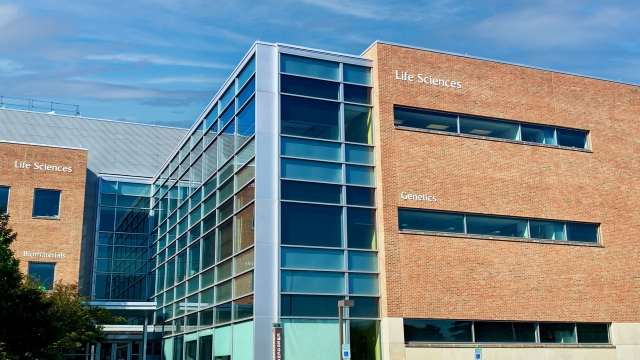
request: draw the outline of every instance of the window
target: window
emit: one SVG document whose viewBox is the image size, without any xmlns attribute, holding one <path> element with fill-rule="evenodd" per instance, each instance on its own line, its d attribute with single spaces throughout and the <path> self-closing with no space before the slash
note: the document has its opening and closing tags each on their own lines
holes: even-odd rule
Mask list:
<svg viewBox="0 0 640 360">
<path fill-rule="evenodd" d="M 0 186 L 0 211 L 5 214 L 9 213 L 8 212 L 9 192 L 10 187 L 4 186 Z"/>
<path fill-rule="evenodd" d="M 61 190 L 55 190 L 35 189 L 34 194 L 33 217 L 40 217 L 59 218 L 60 198 L 61 194 Z"/>
<path fill-rule="evenodd" d="M 56 263 L 49 263 L 29 262 L 28 267 L 28 275 L 30 276 L 42 286 L 48 290 L 52 289 L 54 283 L 55 267 Z"/>
<path fill-rule="evenodd" d="M 281 80 L 280 84 L 282 93 L 286 93 L 333 100 L 339 100 L 340 96 L 340 83 L 335 82 L 312 79 L 286 75 L 281 75 Z"/>
<path fill-rule="evenodd" d="M 482 215 L 411 209 L 398 209 L 399 230 L 457 233 L 495 237 L 523 238 L 593 243 L 599 243 L 599 225 L 591 223 L 581 223 L 508 217 L 488 215 Z"/>
<path fill-rule="evenodd" d="M 340 140 L 339 126 L 340 122 L 340 103 L 288 96 L 281 96 L 281 133 L 284 134 L 331 140 Z"/>
<path fill-rule="evenodd" d="M 339 80 L 339 64 L 334 62 L 290 55 L 285 54 L 281 54 L 280 61 L 281 69 L 280 67 L 281 72 L 286 73 L 332 80 Z"/>
<path fill-rule="evenodd" d="M 314 205 L 282 202 L 281 207 L 281 244 L 286 245 L 318 246 L 329 247 L 341 247 L 343 242 L 342 229 L 342 208 L 334 206 Z"/>
</svg>

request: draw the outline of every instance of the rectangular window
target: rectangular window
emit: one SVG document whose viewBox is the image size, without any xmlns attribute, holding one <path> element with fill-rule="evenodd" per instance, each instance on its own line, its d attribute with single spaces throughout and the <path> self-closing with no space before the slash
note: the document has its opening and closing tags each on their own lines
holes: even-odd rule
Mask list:
<svg viewBox="0 0 640 360">
<path fill-rule="evenodd" d="M 540 341 L 542 343 L 576 343 L 575 324 L 573 323 L 539 323 Z"/>
<path fill-rule="evenodd" d="M 342 161 L 341 145 L 338 143 L 294 138 L 282 137 L 281 140 L 281 153 L 286 156 L 297 157 L 321 160 L 338 161 Z"/>
<path fill-rule="evenodd" d="M 298 316 L 321 317 L 338 317 L 338 309 L 336 305 L 339 300 L 344 300 L 344 297 L 336 296 L 321 296 L 299 295 L 281 295 L 281 316 Z"/>
<path fill-rule="evenodd" d="M 243 86 L 247 81 L 253 74 L 255 71 L 255 57 L 254 55 L 247 63 L 244 68 L 240 73 L 237 78 L 237 83 L 238 89 L 242 88 Z"/>
<path fill-rule="evenodd" d="M 281 244 L 286 245 L 320 246 L 327 247 L 342 247 L 343 240 L 342 229 L 342 208 L 334 206 L 314 205 L 282 202 L 281 207 Z"/>
<path fill-rule="evenodd" d="M 255 101 L 251 100 L 240 112 L 237 117 L 238 129 L 237 133 L 238 143 L 236 147 L 237 149 L 248 140 L 255 132 Z"/>
<path fill-rule="evenodd" d="M 374 172 L 372 167 L 359 166 L 353 165 L 346 165 L 346 182 L 349 184 L 371 186 L 373 186 L 375 182 L 374 176 Z"/>
<path fill-rule="evenodd" d="M 404 332 L 405 342 L 472 342 L 472 321 L 437 320 L 404 319 Z"/>
<path fill-rule="evenodd" d="M 371 85 L 371 68 L 360 66 L 348 64 L 343 64 L 343 81 L 351 83 L 366 85 Z"/>
<path fill-rule="evenodd" d="M 283 158 L 281 161 L 281 175 L 283 178 L 303 180 L 329 182 L 342 183 L 342 165 L 340 164 L 331 163 Z M 362 171 L 358 172 L 362 167 L 358 167 L 359 169 L 354 170 L 352 176 L 355 181 L 368 182 L 367 174 L 363 174 Z"/>
<path fill-rule="evenodd" d="M 4 186 L 0 186 L 0 212 L 6 214 L 8 213 L 9 193 L 10 187 Z"/>
<path fill-rule="evenodd" d="M 55 281 L 55 267 L 56 263 L 29 262 L 28 267 L 28 275 L 34 279 L 38 284 L 48 290 L 52 289 Z"/>
<path fill-rule="evenodd" d="M 344 102 L 351 102 L 365 104 L 371 104 L 371 88 L 359 86 L 354 85 L 344 84 Z"/>
<path fill-rule="evenodd" d="M 587 132 L 577 130 L 561 129 L 557 129 L 557 137 L 558 145 L 563 146 L 584 149 L 588 149 Z"/>
<path fill-rule="evenodd" d="M 340 103 L 289 96 L 282 95 L 281 98 L 281 133 L 284 134 L 332 140 L 340 140 L 339 123 L 340 125 Z"/>
<path fill-rule="evenodd" d="M 372 144 L 373 139 L 372 126 L 371 108 L 367 107 L 344 104 L 344 121 L 345 141 L 367 144 Z"/>
<path fill-rule="evenodd" d="M 251 80 L 243 90 L 239 93 L 237 97 L 238 105 L 239 108 L 252 96 L 255 91 L 255 77 L 251 79 Z"/>
<path fill-rule="evenodd" d="M 346 162 L 357 163 L 369 165 L 373 165 L 374 160 L 373 153 L 373 148 L 369 147 L 347 144 L 345 150 Z"/>
<path fill-rule="evenodd" d="M 325 184 L 281 180 L 281 198 L 284 200 L 289 200 L 311 202 L 327 203 L 340 204 L 342 197 L 342 186 Z"/>
<path fill-rule="evenodd" d="M 475 339 L 476 342 L 527 342 L 536 343 L 536 334 L 535 323 L 522 323 L 500 322 L 476 321 L 474 323 Z"/>
<path fill-rule="evenodd" d="M 306 76 L 338 81 L 340 77 L 339 72 L 339 63 L 316 59 L 290 55 L 285 54 L 281 54 L 280 59 L 280 71 L 284 73 Z"/>
<path fill-rule="evenodd" d="M 348 186 L 346 188 L 346 202 L 348 205 L 375 206 L 375 188 L 358 187 Z"/>
<path fill-rule="evenodd" d="M 439 232 L 464 233 L 464 214 L 459 214 L 429 211 L 402 209 L 398 209 L 399 225 L 400 230 L 436 231 Z"/>
<path fill-rule="evenodd" d="M 344 251 L 340 250 L 294 248 L 281 247 L 281 267 L 285 268 L 304 269 L 333 270 L 344 270 Z"/>
<path fill-rule="evenodd" d="M 370 249 L 376 249 L 375 213 L 375 210 L 371 209 L 353 208 L 347 208 L 347 244 L 349 248 Z"/>
<path fill-rule="evenodd" d="M 527 223 L 527 219 L 505 218 L 499 217 L 472 215 L 467 215 L 466 219 L 467 233 L 472 234 L 495 236 L 524 237 L 528 237 Z"/>
<path fill-rule="evenodd" d="M 281 292 L 288 292 L 310 293 L 327 294 L 342 294 L 345 292 L 344 285 L 344 273 L 311 271 L 297 271 L 281 270 Z"/>
<path fill-rule="evenodd" d="M 284 93 L 334 100 L 339 100 L 340 96 L 340 83 L 292 76 L 282 74 L 280 84 L 281 92 Z"/>
<path fill-rule="evenodd" d="M 451 132 L 458 133 L 457 122 L 457 115 L 417 109 L 394 106 L 394 125 L 413 128 Z"/>
<path fill-rule="evenodd" d="M 543 144 L 556 145 L 555 136 L 555 129 L 547 127 L 525 124 L 521 124 L 521 137 L 522 141 L 529 142 L 538 143 Z"/>
<path fill-rule="evenodd" d="M 33 213 L 33 217 L 40 217 L 59 218 L 60 203 L 61 191 L 57 190 L 35 189 L 34 194 Z"/>
<path fill-rule="evenodd" d="M 460 134 L 467 134 L 490 137 L 514 140 L 518 140 L 518 123 L 512 123 L 489 120 L 475 117 L 459 116 L 460 128 Z"/>
<path fill-rule="evenodd" d="M 378 295 L 379 291 L 378 276 L 377 274 L 361 274 L 349 273 L 349 294 L 372 295 Z"/>
</svg>

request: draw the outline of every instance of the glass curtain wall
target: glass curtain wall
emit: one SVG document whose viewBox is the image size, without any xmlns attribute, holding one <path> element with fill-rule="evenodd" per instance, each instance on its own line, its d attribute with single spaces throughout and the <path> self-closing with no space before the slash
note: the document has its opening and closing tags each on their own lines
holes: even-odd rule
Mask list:
<svg viewBox="0 0 640 360">
<path fill-rule="evenodd" d="M 204 118 L 195 126 L 195 130 L 161 172 L 154 189 L 152 214 L 153 224 L 151 255 L 152 300 L 159 304 L 154 323 L 164 327 L 163 355 L 165 359 L 221 359 L 248 360 L 253 358 L 253 296 L 255 165 L 255 61 L 253 57 L 231 82 Z"/>
<path fill-rule="evenodd" d="M 93 297 L 97 300 L 130 301 L 145 301 L 148 297 L 146 278 L 148 271 L 147 267 L 150 225 L 149 221 L 150 201 L 150 185 L 146 184 L 120 181 L 106 181 L 101 178 L 100 185 L 98 224 L 94 270 L 94 284 Z"/>
<path fill-rule="evenodd" d="M 280 59 L 280 257 L 280 314 L 283 324 L 285 358 L 290 360 L 305 359 L 332 359 L 338 357 L 338 300 L 352 299 L 356 305 L 348 310 L 347 320 L 354 359 L 379 359 L 379 296 L 373 139 L 371 85 L 371 68 L 311 58 L 281 54 Z"/>
</svg>

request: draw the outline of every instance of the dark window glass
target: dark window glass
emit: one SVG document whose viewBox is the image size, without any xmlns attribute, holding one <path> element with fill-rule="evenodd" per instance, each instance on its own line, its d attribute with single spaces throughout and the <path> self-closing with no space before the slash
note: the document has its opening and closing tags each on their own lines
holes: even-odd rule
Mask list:
<svg viewBox="0 0 640 360">
<path fill-rule="evenodd" d="M 218 114 L 218 109 L 217 102 L 216 104 L 212 109 L 206 116 L 204 120 L 205 129 L 209 129 L 209 128 L 214 122 L 217 118 Z M 211 132 L 215 133 L 217 131 L 217 127 L 213 126 L 212 128 L 211 126 Z"/>
<path fill-rule="evenodd" d="M 518 130 L 518 124 L 491 120 L 467 116 L 460 116 L 459 120 L 460 122 L 460 133 L 489 137 L 506 139 L 517 140 Z"/>
<path fill-rule="evenodd" d="M 54 282 L 55 267 L 56 263 L 47 263 L 29 262 L 28 267 L 28 275 L 30 276 L 42 286 L 48 289 L 52 289 Z"/>
<path fill-rule="evenodd" d="M 93 296 L 97 299 L 108 299 L 109 293 L 108 286 L 110 274 L 104 274 L 96 273 L 95 282 L 94 287 L 95 287 Z"/>
<path fill-rule="evenodd" d="M 342 159 L 342 151 L 341 144 L 337 143 L 296 138 L 282 137 L 281 140 L 281 155 L 322 160 L 341 161 Z"/>
<path fill-rule="evenodd" d="M 220 117 L 220 127 L 222 128 L 230 122 L 233 117 L 235 113 L 235 106 L 231 105 L 224 111 Z M 230 133 L 234 133 L 233 129 Z"/>
<path fill-rule="evenodd" d="M 522 323 L 500 322 L 489 322 L 477 321 L 474 323 L 475 339 L 476 342 L 535 342 L 535 323 Z"/>
<path fill-rule="evenodd" d="M 287 75 L 281 75 L 281 80 L 280 84 L 282 93 L 286 93 L 335 100 L 339 100 L 340 83 L 291 76 Z"/>
<path fill-rule="evenodd" d="M 237 116 L 238 130 L 238 143 L 236 147 L 238 148 L 248 140 L 255 132 L 255 102 L 253 99 L 250 103 L 245 106 Z"/>
<path fill-rule="evenodd" d="M 33 211 L 32 215 L 35 217 L 59 217 L 60 198 L 61 190 L 55 190 L 35 189 L 34 194 L 34 200 Z"/>
<path fill-rule="evenodd" d="M 557 129 L 557 137 L 558 145 L 562 146 L 578 148 L 584 149 L 588 148 L 587 136 L 587 132 L 574 130 L 562 129 Z"/>
<path fill-rule="evenodd" d="M 332 80 L 339 80 L 339 63 L 316 59 L 283 54 L 280 55 L 280 72 L 300 75 L 327 79 Z"/>
<path fill-rule="evenodd" d="M 371 88 L 353 85 L 344 84 L 344 101 L 348 102 L 352 102 L 366 104 L 371 104 Z"/>
<path fill-rule="evenodd" d="M 354 306 L 349 308 L 349 313 L 350 317 L 354 318 L 375 318 L 379 317 L 379 298 L 375 297 L 355 297 L 351 296 L 350 299 L 354 300 Z"/>
<path fill-rule="evenodd" d="M 208 234 L 204 237 L 202 239 L 203 246 L 202 251 L 202 258 L 203 268 L 207 268 L 215 263 L 215 231 Z"/>
<path fill-rule="evenodd" d="M 99 224 L 100 222 L 99 229 L 101 231 L 110 231 L 110 232 L 114 231 L 115 212 L 115 208 L 109 207 L 100 207 L 100 217 Z"/>
<path fill-rule="evenodd" d="M 513 323 L 514 333 L 516 343 L 517 342 L 536 342 L 536 331 L 534 323 Z"/>
<path fill-rule="evenodd" d="M 336 140 L 340 139 L 339 127 L 340 117 L 340 103 L 287 96 L 281 96 L 281 133 L 285 134 L 302 136 L 316 138 Z"/>
<path fill-rule="evenodd" d="M 216 224 L 216 215 L 215 211 L 214 211 L 202 220 L 202 232 L 205 233 L 213 228 Z"/>
<path fill-rule="evenodd" d="M 372 133 L 371 118 L 371 108 L 344 104 L 344 121 L 345 141 L 358 143 L 371 144 L 373 135 Z"/>
<path fill-rule="evenodd" d="M 342 247 L 342 208 L 333 206 L 314 205 L 291 203 L 281 203 L 281 243 L 288 245 L 322 246 L 331 247 Z"/>
<path fill-rule="evenodd" d="M 464 233 L 464 216 L 461 214 L 455 214 L 440 212 L 403 209 L 402 209 L 398 209 L 399 223 L 399 230 L 435 231 L 459 233 Z"/>
<path fill-rule="evenodd" d="M 560 240 L 566 240 L 564 232 L 564 223 L 562 222 L 543 221 L 537 220 L 530 220 L 529 224 L 530 228 L 530 237 L 537 239 Z"/>
<path fill-rule="evenodd" d="M 235 95 L 235 84 L 232 83 L 232 85 L 228 87 L 227 91 L 220 97 L 220 108 L 223 109 L 230 103 L 232 103 Z"/>
<path fill-rule="evenodd" d="M 404 319 L 404 330 L 405 342 L 472 342 L 472 335 L 471 331 L 472 321 L 433 320 Z"/>
<path fill-rule="evenodd" d="M 219 221 L 225 220 L 227 218 L 232 215 L 234 211 L 233 200 L 234 199 L 231 199 L 226 202 L 220 206 L 218 213 L 219 215 Z M 231 182 L 231 186 L 233 186 L 232 184 Z"/>
<path fill-rule="evenodd" d="M 217 253 L 218 253 L 218 260 L 225 259 L 233 254 L 233 221 L 229 221 L 219 227 L 218 233 L 219 245 Z"/>
<path fill-rule="evenodd" d="M 344 297 L 336 296 L 320 296 L 298 295 L 281 295 L 281 316 L 301 316 L 324 317 L 338 317 L 337 301 L 344 300 Z"/>
<path fill-rule="evenodd" d="M 348 186 L 346 189 L 346 203 L 349 205 L 374 206 L 375 198 L 375 188 L 354 187 Z"/>
<path fill-rule="evenodd" d="M 350 320 L 350 337 L 351 343 L 350 345 L 353 352 L 352 360 L 361 360 L 380 359 L 380 328 L 378 320 Z"/>
<path fill-rule="evenodd" d="M 232 317 L 232 305 L 231 303 L 227 303 L 215 307 L 215 324 L 225 323 L 226 322 L 230 322 Z"/>
<path fill-rule="evenodd" d="M 248 79 L 255 71 L 255 57 L 254 55 L 247 63 L 244 68 L 240 73 L 237 78 L 237 82 L 238 88 L 240 88 L 246 83 Z"/>
<path fill-rule="evenodd" d="M 346 162 L 357 163 L 371 165 L 374 163 L 373 148 L 369 147 L 347 144 L 345 147 Z"/>
<path fill-rule="evenodd" d="M 576 343 L 576 339 L 574 331 L 574 323 L 539 323 L 540 341 L 542 343 Z"/>
<path fill-rule="evenodd" d="M 244 89 L 238 94 L 237 98 L 238 102 L 238 106 L 240 107 L 252 96 L 255 91 L 255 78 L 254 76 Z"/>
<path fill-rule="evenodd" d="M 424 110 L 414 109 L 399 107 L 394 107 L 394 122 L 395 126 L 399 126 L 441 131 L 452 132 L 457 133 L 457 115 L 453 114 L 448 114 Z"/>
<path fill-rule="evenodd" d="M 467 215 L 467 233 L 474 234 L 496 236 L 523 237 L 528 237 L 527 228 L 527 219 L 520 219 L 473 215 Z"/>
<path fill-rule="evenodd" d="M 283 200 L 292 200 L 312 202 L 330 203 L 341 204 L 342 187 L 338 185 L 321 184 L 290 181 L 283 181 L 281 183 L 281 196 Z"/>
<path fill-rule="evenodd" d="M 253 315 L 253 309 L 254 299 L 253 295 L 252 295 L 233 301 L 234 315 L 234 320 L 237 320 L 252 317 Z"/>
<path fill-rule="evenodd" d="M 360 66 L 348 64 L 343 64 L 343 79 L 345 82 L 356 83 L 366 85 L 371 85 L 371 69 L 367 67 Z"/>
<path fill-rule="evenodd" d="M 555 141 L 554 134 L 555 129 L 550 127 L 546 127 L 533 125 L 529 125 L 521 124 L 521 137 L 522 141 L 529 142 L 544 144 L 555 145 Z"/>
<path fill-rule="evenodd" d="M 608 324 L 600 324 L 578 323 L 577 325 L 578 343 L 609 343 L 608 330 Z"/>
<path fill-rule="evenodd" d="M 347 208 L 347 243 L 349 248 L 376 249 L 375 214 L 375 210 L 371 209 L 351 208 Z"/>
<path fill-rule="evenodd" d="M 595 242 L 598 242 L 598 224 L 571 223 L 567 223 L 567 239 L 570 241 Z"/>
</svg>

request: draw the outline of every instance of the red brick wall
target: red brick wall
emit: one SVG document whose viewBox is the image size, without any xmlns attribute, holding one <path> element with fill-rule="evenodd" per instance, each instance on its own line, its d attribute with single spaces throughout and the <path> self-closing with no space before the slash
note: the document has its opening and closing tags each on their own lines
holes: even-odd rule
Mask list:
<svg viewBox="0 0 640 360">
<path fill-rule="evenodd" d="M 87 150 L 80 150 L 17 144 L 0 142 L 0 185 L 10 186 L 9 210 L 11 227 L 18 233 L 17 241 L 11 246 L 20 262 L 20 269 L 26 274 L 29 261 L 40 262 L 56 262 L 55 279 L 65 282 L 77 282 L 79 275 L 79 261 L 82 236 L 82 225 L 87 161 Z M 61 190 L 60 218 L 56 220 L 32 218 L 34 188 Z M 34 169 L 34 162 L 73 168 L 72 172 L 47 171 Z M 56 259 L 24 256 L 24 251 L 48 253 L 65 253 L 66 259 Z M 30 169 L 15 168 L 15 161 L 22 161 L 32 164 Z"/>
<path fill-rule="evenodd" d="M 569 321 L 640 322 L 640 240 L 637 235 L 640 216 L 640 111 L 640 87 L 382 44 L 377 44 L 364 55 L 374 59 L 374 85 L 378 171 L 378 192 L 382 287 L 384 317 Z M 602 247 L 591 247 L 403 234 L 398 233 L 397 210 L 398 206 L 407 207 L 601 223 Z M 394 129 L 393 104 L 589 130 L 593 152 L 586 152 Z M 462 89 L 407 82 L 395 79 L 395 70 L 461 82 Z M 401 191 L 435 195 L 438 202 L 401 200 Z"/>
</svg>

